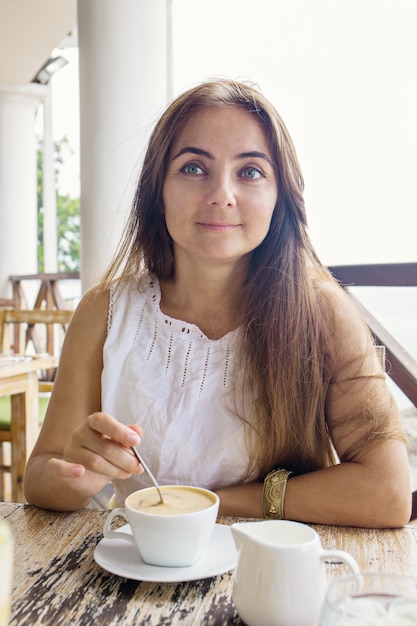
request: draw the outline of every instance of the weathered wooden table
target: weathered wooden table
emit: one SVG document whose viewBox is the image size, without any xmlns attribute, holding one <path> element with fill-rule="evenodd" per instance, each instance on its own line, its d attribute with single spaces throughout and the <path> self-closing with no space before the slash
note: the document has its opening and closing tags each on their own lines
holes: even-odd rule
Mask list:
<svg viewBox="0 0 417 626">
<path fill-rule="evenodd" d="M 79 626 L 144 625 L 150 626 L 163 625 L 209 625 L 213 626 L 242 624 L 236 612 L 232 599 L 233 571 L 207 579 L 182 583 L 156 583 L 130 580 L 113 575 L 102 569 L 94 562 L 93 550 L 102 537 L 102 527 L 108 511 L 86 509 L 75 513 L 60 513 L 45 511 L 26 505 L 0 503 L 0 515 L 10 522 L 15 540 L 15 566 L 10 626 L 63 625 Z M 354 556 L 363 571 L 382 571 L 417 576 L 417 525 L 410 525 L 400 530 L 373 530 L 315 525 L 325 549 L 337 548 L 346 550 Z M 348 573 L 343 565 L 336 563 L 326 565 L 329 579 Z M 230 524 L 238 520 L 220 517 L 219 522 Z"/>
</svg>

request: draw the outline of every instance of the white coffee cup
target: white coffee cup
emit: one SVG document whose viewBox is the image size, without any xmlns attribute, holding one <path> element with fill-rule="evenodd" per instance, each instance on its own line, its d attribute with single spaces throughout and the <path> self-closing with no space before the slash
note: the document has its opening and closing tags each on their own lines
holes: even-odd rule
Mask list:
<svg viewBox="0 0 417 626">
<path fill-rule="evenodd" d="M 323 560 L 332 560 L 343 561 L 355 575 L 360 575 L 359 567 L 351 555 L 341 550 L 323 550 L 319 537 L 315 530 L 309 526 L 298 522 L 273 520 L 232 524 L 232 533 L 238 549 L 238 559 L 234 578 L 233 599 L 239 615 L 248 626 L 318 626 L 327 585 Z"/>
<path fill-rule="evenodd" d="M 137 546 L 143 561 L 151 565 L 166 567 L 184 567 L 193 565 L 198 559 L 209 540 L 216 522 L 219 505 L 219 498 L 215 493 L 206 489 L 191 486 L 171 485 L 160 487 L 166 505 L 158 504 L 159 498 L 156 489 L 152 487 L 134 492 L 126 498 L 124 507 L 115 509 L 108 516 L 105 523 L 103 533 L 107 539 L 123 539 Z M 111 530 L 111 523 L 117 517 L 123 517 L 130 525 L 132 534 Z"/>
</svg>

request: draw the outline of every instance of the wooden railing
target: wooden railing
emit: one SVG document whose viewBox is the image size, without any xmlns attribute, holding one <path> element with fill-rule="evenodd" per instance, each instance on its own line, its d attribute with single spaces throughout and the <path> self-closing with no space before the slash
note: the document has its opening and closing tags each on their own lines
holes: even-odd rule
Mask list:
<svg viewBox="0 0 417 626">
<path fill-rule="evenodd" d="M 386 347 L 387 373 L 413 404 L 417 407 L 417 362 L 397 340 L 391 335 L 357 297 L 350 292 L 349 287 L 369 286 L 386 287 L 417 287 L 417 263 L 399 263 L 397 264 L 355 265 L 337 266 L 330 266 L 329 269 L 333 275 L 347 291 L 350 297 L 357 307 L 366 321 L 378 344 L 382 344 Z M 417 319 L 416 321 L 416 334 L 417 332 Z"/>
<path fill-rule="evenodd" d="M 22 281 L 40 281 L 40 286 L 33 308 L 60 309 L 66 308 L 60 293 L 58 283 L 63 280 L 75 280 L 80 278 L 80 274 L 77 270 L 73 272 L 43 273 L 24 275 L 13 275 L 9 277 L 13 288 L 13 301 L 15 304 L 15 308 L 24 308 L 26 304 L 25 294 L 22 285 Z"/>
<path fill-rule="evenodd" d="M 79 272 L 60 272 L 58 273 L 44 273 L 10 276 L 13 290 L 13 298 L 0 300 L 0 321 L 3 319 L 5 330 L 9 332 L 13 340 L 9 342 L 9 346 L 15 353 L 26 352 L 29 343 L 36 353 L 45 352 L 54 355 L 59 354 L 62 341 L 62 332 L 58 332 L 60 325 L 64 334 L 70 318 L 73 306 L 63 299 L 58 283 L 67 280 L 78 280 L 80 276 Z M 32 308 L 28 303 L 23 283 L 28 281 L 39 283 Z M 50 376 L 55 373 L 51 371 L 46 374 Z"/>
</svg>

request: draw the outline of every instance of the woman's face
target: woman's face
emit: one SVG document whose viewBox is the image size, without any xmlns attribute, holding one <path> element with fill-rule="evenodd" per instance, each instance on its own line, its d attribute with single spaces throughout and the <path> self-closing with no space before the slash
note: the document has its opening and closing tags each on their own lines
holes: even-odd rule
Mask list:
<svg viewBox="0 0 417 626">
<path fill-rule="evenodd" d="M 176 263 L 236 263 L 256 248 L 266 236 L 277 199 L 278 191 L 272 156 L 263 127 L 255 115 L 238 106 L 213 106 L 196 111 L 183 126 L 173 144 L 170 154 L 163 189 L 164 209 L 167 228 L 172 238 Z"/>
</svg>

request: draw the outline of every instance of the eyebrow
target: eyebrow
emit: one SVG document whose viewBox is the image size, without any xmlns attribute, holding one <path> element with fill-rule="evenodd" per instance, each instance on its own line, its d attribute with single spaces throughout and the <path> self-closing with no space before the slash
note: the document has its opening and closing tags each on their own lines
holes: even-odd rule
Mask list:
<svg viewBox="0 0 417 626">
<path fill-rule="evenodd" d="M 214 156 L 209 152 L 199 148 L 192 146 L 186 146 L 173 156 L 173 161 L 179 157 L 184 154 L 189 153 L 194 154 L 205 157 L 211 160 L 214 160 Z M 269 156 L 262 152 L 258 151 L 249 151 L 247 152 L 238 153 L 235 157 L 236 160 L 240 159 L 253 158 L 260 158 L 266 160 L 273 168 L 274 164 Z"/>
</svg>

